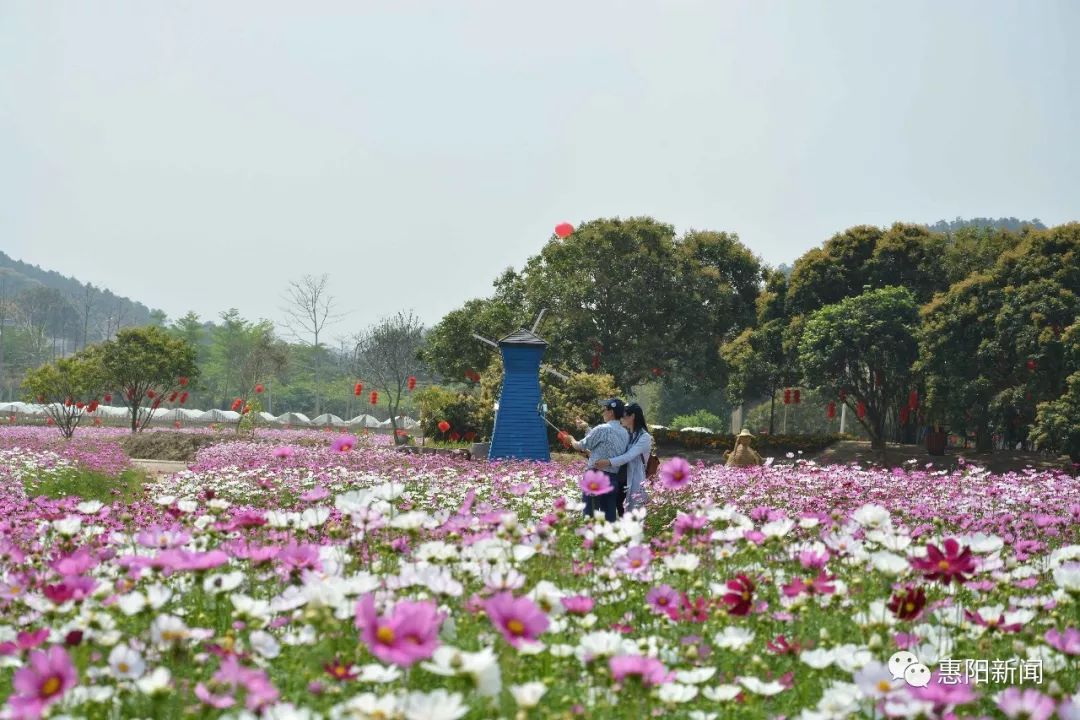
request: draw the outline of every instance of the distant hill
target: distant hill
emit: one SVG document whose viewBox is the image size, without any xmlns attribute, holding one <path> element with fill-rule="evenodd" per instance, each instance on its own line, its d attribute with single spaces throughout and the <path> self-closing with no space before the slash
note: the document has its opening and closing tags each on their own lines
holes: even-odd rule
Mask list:
<svg viewBox="0 0 1080 720">
<path fill-rule="evenodd" d="M 64 341 L 65 349 L 73 349 L 109 337 L 121 327 L 148 324 L 161 321 L 165 315 L 160 311 L 156 311 L 139 302 L 115 294 L 108 290 L 12 258 L 0 251 L 0 301 L 5 307 L 0 316 L 2 324 L 41 328 L 42 335 Z"/>
<path fill-rule="evenodd" d="M 1014 217 L 1002 218 L 974 218 L 966 220 L 958 217 L 952 221 L 940 220 L 936 223 L 927 226 L 930 230 L 943 233 L 950 233 L 965 228 L 983 228 L 1002 229 L 1015 232 L 1027 227 L 1043 231 L 1047 227 L 1037 218 L 1030 220 L 1020 220 Z"/>
</svg>

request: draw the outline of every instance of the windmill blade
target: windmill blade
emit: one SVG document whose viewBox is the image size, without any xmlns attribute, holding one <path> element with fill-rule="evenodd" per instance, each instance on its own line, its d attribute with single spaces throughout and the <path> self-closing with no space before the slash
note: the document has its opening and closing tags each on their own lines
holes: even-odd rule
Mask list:
<svg viewBox="0 0 1080 720">
<path fill-rule="evenodd" d="M 555 376 L 565 382 L 569 380 L 568 376 L 556 370 L 550 366 L 542 364 L 541 369 Z"/>
<path fill-rule="evenodd" d="M 547 308 L 542 308 L 539 312 L 537 317 L 532 326 L 530 332 L 535 334 L 538 328 L 543 317 L 547 310 Z"/>
<path fill-rule="evenodd" d="M 498 349 L 498 345 L 494 342 L 475 333 L 471 335 L 476 339 L 487 344 L 496 349 Z"/>
</svg>

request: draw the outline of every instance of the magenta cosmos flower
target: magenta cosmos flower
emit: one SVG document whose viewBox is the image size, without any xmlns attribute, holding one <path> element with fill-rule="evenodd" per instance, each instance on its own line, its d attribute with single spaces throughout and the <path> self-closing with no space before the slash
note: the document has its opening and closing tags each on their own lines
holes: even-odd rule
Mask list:
<svg viewBox="0 0 1080 720">
<path fill-rule="evenodd" d="M 549 627 L 549 618 L 527 597 L 515 598 L 510 592 L 502 592 L 485 601 L 484 609 L 494 626 L 500 631 L 507 642 L 517 648 L 524 642 L 533 642 Z"/>
<path fill-rule="evenodd" d="M 598 496 L 610 493 L 613 489 L 609 476 L 602 472 L 589 470 L 585 473 L 580 483 L 580 487 L 584 494 L 590 496 Z"/>
<path fill-rule="evenodd" d="M 374 595 L 368 592 L 357 604 L 355 624 L 361 631 L 361 638 L 372 653 L 382 662 L 408 667 L 418 661 L 431 658 L 439 644 L 437 636 L 444 617 L 438 612 L 435 603 L 428 601 L 418 602 L 402 600 L 396 603 L 389 614 L 380 616 L 376 613 Z"/>
<path fill-rule="evenodd" d="M 343 453 L 351 451 L 357 444 L 357 440 L 356 436 L 346 435 L 335 438 L 331 445 L 332 451 Z"/>
<path fill-rule="evenodd" d="M 294 448 L 290 446 L 282 446 L 274 449 L 272 454 L 274 458 L 281 459 L 286 459 L 292 457 L 295 452 Z"/>
<path fill-rule="evenodd" d="M 1048 630 L 1044 636 L 1047 644 L 1063 653 L 1070 655 L 1080 655 L 1080 631 L 1075 628 L 1067 628 L 1063 633 L 1055 629 Z"/>
<path fill-rule="evenodd" d="M 930 580 L 939 580 L 947 586 L 954 579 L 961 584 L 970 578 L 965 576 L 975 572 L 975 564 L 970 547 L 961 547 L 958 541 L 953 538 L 945 539 L 943 544 L 944 552 L 932 544 L 927 546 L 927 554 L 925 558 L 915 558 L 910 561 L 914 568 L 923 572 L 926 578 Z"/>
<path fill-rule="evenodd" d="M 670 585 L 664 584 L 649 590 L 646 596 L 646 600 L 654 612 L 658 614 L 666 614 L 670 608 L 677 604 L 679 597 L 677 592 Z"/>
<path fill-rule="evenodd" d="M 14 694 L 9 701 L 15 716 L 21 718 L 39 718 L 46 707 L 63 696 L 66 692 L 77 684 L 77 672 L 65 649 L 59 646 L 55 646 L 46 651 L 35 651 L 30 654 L 27 666 L 16 671 L 13 680 Z"/>
<path fill-rule="evenodd" d="M 666 489 L 680 489 L 686 486 L 690 480 L 690 472 L 691 468 L 688 462 L 684 458 L 676 457 L 664 463 L 660 470 L 660 474 L 663 484 Z"/>
<path fill-rule="evenodd" d="M 650 657 L 631 655 L 617 656 L 610 658 L 609 665 L 613 679 L 617 682 L 622 682 L 626 677 L 637 676 L 645 686 L 659 685 L 668 682 L 672 676 L 659 660 Z"/>
<path fill-rule="evenodd" d="M 1054 700 L 1035 689 L 1021 689 L 1017 687 L 1010 687 L 1003 692 L 998 700 L 998 708 L 1009 718 L 1023 718 L 1027 720 L 1047 720 L 1054 713 L 1055 705 Z"/>
</svg>

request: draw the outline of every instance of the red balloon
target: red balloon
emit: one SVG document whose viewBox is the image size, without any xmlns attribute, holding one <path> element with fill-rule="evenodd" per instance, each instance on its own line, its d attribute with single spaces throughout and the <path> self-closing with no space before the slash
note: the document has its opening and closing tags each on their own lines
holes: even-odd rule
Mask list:
<svg viewBox="0 0 1080 720">
<path fill-rule="evenodd" d="M 561 239 L 566 238 L 574 232 L 574 227 L 569 223 L 563 222 L 555 226 L 555 234 Z"/>
<path fill-rule="evenodd" d="M 449 430 L 451 426 L 449 422 L 445 420 L 441 420 L 437 425 L 438 428 L 441 433 L 445 433 Z"/>
</svg>

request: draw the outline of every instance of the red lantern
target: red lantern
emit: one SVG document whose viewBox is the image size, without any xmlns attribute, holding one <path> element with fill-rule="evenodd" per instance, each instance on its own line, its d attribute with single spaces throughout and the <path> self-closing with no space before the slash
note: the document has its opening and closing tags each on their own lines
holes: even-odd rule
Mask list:
<svg viewBox="0 0 1080 720">
<path fill-rule="evenodd" d="M 451 426 L 449 422 L 445 420 L 442 420 L 438 422 L 437 426 L 440 432 L 445 434 L 449 430 Z"/>
<path fill-rule="evenodd" d="M 261 384 L 256 384 L 254 390 L 256 394 L 260 394 L 264 392 L 265 389 L 263 384 L 259 383 Z"/>
<path fill-rule="evenodd" d="M 794 389 L 793 394 L 793 401 L 796 405 L 800 403 L 800 390 L 798 389 Z"/>
<path fill-rule="evenodd" d="M 231 405 L 231 411 L 237 412 L 241 409 L 244 404 L 242 398 L 235 398 Z"/>
<path fill-rule="evenodd" d="M 178 420 L 176 420 L 173 422 L 174 428 L 179 429 L 180 429 L 181 425 L 180 421 Z"/>
<path fill-rule="evenodd" d="M 53 418 L 48 416 L 47 421 L 47 425 L 51 426 L 55 424 L 55 422 Z"/>
<path fill-rule="evenodd" d="M 151 399 L 155 398 L 156 394 L 152 389 L 148 389 L 146 393 L 147 398 Z"/>
<path fill-rule="evenodd" d="M 791 388 L 785 388 L 784 393 L 784 404 L 790 404 L 792 397 Z"/>
<path fill-rule="evenodd" d="M 369 399 L 371 405 L 377 405 L 378 401 L 378 392 L 373 390 L 370 394 Z"/>
<path fill-rule="evenodd" d="M 178 381 L 181 386 L 185 386 L 188 385 L 189 379 L 186 377 L 180 377 Z"/>
<path fill-rule="evenodd" d="M 663 373 L 662 369 L 658 367 L 654 367 L 652 370 L 652 374 L 656 377 L 660 377 Z"/>
<path fill-rule="evenodd" d="M 829 402 L 827 408 L 827 417 L 830 419 L 834 418 L 836 414 L 836 406 L 835 402 Z"/>
<path fill-rule="evenodd" d="M 81 410 L 85 407 L 85 403 L 81 401 L 76 401 L 75 405 L 77 409 Z"/>
<path fill-rule="evenodd" d="M 108 404 L 109 403 L 111 403 L 112 399 L 112 395 L 108 393 L 106 393 L 103 397 L 104 402 Z"/>
<path fill-rule="evenodd" d="M 906 406 L 900 408 L 899 413 L 899 421 L 901 425 L 906 425 L 908 422 L 910 409 Z"/>
<path fill-rule="evenodd" d="M 917 409 L 918 405 L 918 393 L 916 390 L 912 390 L 909 395 L 908 404 L 908 409 L 913 411 Z"/>
<path fill-rule="evenodd" d="M 856 407 L 856 411 L 857 417 L 861 419 L 865 417 L 866 413 L 866 408 L 865 403 L 859 401 Z"/>
<path fill-rule="evenodd" d="M 363 390 L 363 386 L 362 382 L 357 382 L 354 386 L 354 396 L 360 396 Z"/>
<path fill-rule="evenodd" d="M 72 404 L 72 400 L 70 397 L 65 399 L 64 404 L 66 407 L 70 407 L 73 403 Z"/>
<path fill-rule="evenodd" d="M 87 412 L 94 413 L 97 409 L 99 404 L 96 399 L 90 402 L 87 406 Z"/>
<path fill-rule="evenodd" d="M 180 394 L 179 399 L 179 403 L 184 404 L 185 403 L 189 395 L 190 394 L 186 391 L 185 391 Z"/>
<path fill-rule="evenodd" d="M 463 437 L 466 441 L 470 441 L 470 442 L 474 440 L 476 436 L 475 432 L 470 430 L 465 433 Z"/>
<path fill-rule="evenodd" d="M 415 376 L 409 376 L 407 380 L 407 388 L 410 392 L 415 389 L 416 384 L 416 380 Z"/>
<path fill-rule="evenodd" d="M 1037 369 L 1037 362 L 1033 359 L 1029 359 L 1026 363 L 1027 369 L 1032 372 Z"/>
<path fill-rule="evenodd" d="M 457 431 L 453 431 L 455 432 L 450 433 L 449 438 L 452 442 L 457 442 L 461 439 L 461 435 Z"/>
<path fill-rule="evenodd" d="M 555 235 L 561 239 L 564 239 L 573 233 L 574 229 L 571 223 L 563 222 L 555 225 Z"/>
</svg>

